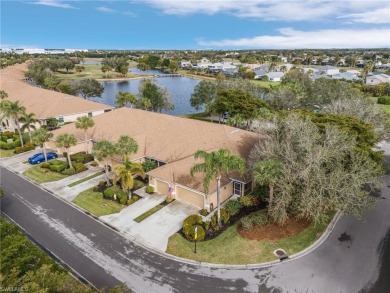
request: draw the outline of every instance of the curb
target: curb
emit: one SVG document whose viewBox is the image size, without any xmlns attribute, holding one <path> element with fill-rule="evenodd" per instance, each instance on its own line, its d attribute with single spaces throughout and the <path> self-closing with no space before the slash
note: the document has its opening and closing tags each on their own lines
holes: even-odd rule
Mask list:
<svg viewBox="0 0 390 293">
<path fill-rule="evenodd" d="M 72 202 L 68 201 L 49 190 L 43 187 L 29 178 L 17 172 L 10 170 L 0 163 L 5 168 L 11 172 L 31 183 L 54 196 L 58 199 L 81 212 L 82 212 L 102 225 L 106 226 L 120 235 L 133 242 L 134 244 L 162 257 L 186 264 L 201 267 L 228 269 L 254 269 L 270 267 L 296 260 L 310 253 L 318 247 L 329 237 L 342 214 L 342 212 L 337 212 L 324 232 L 313 244 L 301 251 L 291 256 L 287 259 L 282 261 L 278 260 L 255 264 L 232 265 L 226 264 L 219 264 L 197 261 L 184 258 L 172 255 L 157 249 L 145 243 L 138 241 L 136 237 L 126 232 L 122 231 L 96 216 L 93 215 L 89 212 L 78 206 Z"/>
</svg>

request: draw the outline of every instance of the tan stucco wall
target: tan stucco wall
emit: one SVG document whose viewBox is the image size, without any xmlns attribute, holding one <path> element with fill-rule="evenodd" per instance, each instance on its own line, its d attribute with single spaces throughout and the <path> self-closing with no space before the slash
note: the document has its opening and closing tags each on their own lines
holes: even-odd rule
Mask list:
<svg viewBox="0 0 390 293">
<path fill-rule="evenodd" d="M 161 181 L 157 179 L 155 179 L 155 190 L 156 192 L 164 195 L 168 195 L 168 192 L 169 184 L 165 182 Z"/>
<path fill-rule="evenodd" d="M 205 208 L 204 207 L 204 196 L 202 195 L 187 189 L 180 186 L 176 186 L 176 199 L 189 203 L 201 209 Z"/>
<path fill-rule="evenodd" d="M 230 182 L 230 183 L 223 187 L 221 187 L 221 204 L 233 195 L 233 182 Z M 214 193 L 208 197 L 208 204 L 205 208 L 209 208 L 209 206 L 212 202 L 215 209 L 217 206 L 217 192 Z"/>
</svg>

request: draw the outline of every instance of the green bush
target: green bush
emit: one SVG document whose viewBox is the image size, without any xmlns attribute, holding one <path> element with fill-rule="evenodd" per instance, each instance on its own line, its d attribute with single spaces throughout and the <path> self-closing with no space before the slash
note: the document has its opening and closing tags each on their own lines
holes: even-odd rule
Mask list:
<svg viewBox="0 0 390 293">
<path fill-rule="evenodd" d="M 134 190 L 136 190 L 145 186 L 145 185 L 142 181 L 135 179 L 134 178 L 133 189 Z"/>
<path fill-rule="evenodd" d="M 91 166 L 97 167 L 98 165 L 99 164 L 95 161 L 94 160 L 91 164 Z"/>
<path fill-rule="evenodd" d="M 211 221 L 205 221 L 204 224 L 204 228 L 206 232 L 209 230 L 211 223 Z"/>
<path fill-rule="evenodd" d="M 48 162 L 44 162 L 43 164 L 42 162 L 41 168 L 48 168 L 49 170 L 50 166 L 50 163 Z"/>
<path fill-rule="evenodd" d="M 78 162 L 81 163 L 85 163 L 83 164 L 90 162 L 94 160 L 94 159 L 93 155 L 89 154 L 87 154 L 84 152 L 80 152 L 70 155 L 71 162 L 72 161 Z"/>
<path fill-rule="evenodd" d="M 379 97 L 377 101 L 378 104 L 389 105 L 390 105 L 390 96 L 381 96 L 383 97 Z"/>
<path fill-rule="evenodd" d="M 84 161 L 84 157 L 82 156 L 77 156 L 75 159 L 76 162 L 79 163 L 83 163 Z"/>
<path fill-rule="evenodd" d="M 146 161 L 142 163 L 142 167 L 145 173 L 150 171 L 156 168 L 157 167 L 157 163 L 154 161 L 150 160 L 146 160 Z"/>
<path fill-rule="evenodd" d="M 123 197 L 119 198 L 119 203 L 125 205 L 126 205 L 127 201 L 128 201 L 127 197 Z"/>
<path fill-rule="evenodd" d="M 77 162 L 73 164 L 74 170 L 75 168 L 76 173 L 79 173 L 83 171 L 87 170 L 87 168 L 84 164 L 80 162 Z"/>
<path fill-rule="evenodd" d="M 154 193 L 154 187 L 150 186 L 146 186 L 145 191 L 146 193 L 150 194 Z"/>
<path fill-rule="evenodd" d="M 133 199 L 129 199 L 128 201 L 127 199 L 127 205 L 130 205 L 134 203 L 135 201 Z"/>
<path fill-rule="evenodd" d="M 259 226 L 265 225 L 269 223 L 268 215 L 266 210 L 261 210 L 250 214 L 242 218 L 240 222 L 243 229 L 247 231 L 251 231 L 254 227 Z"/>
<path fill-rule="evenodd" d="M 239 212 L 242 207 L 242 206 L 238 200 L 230 200 L 226 203 L 225 207 L 227 211 L 228 211 L 231 216 L 235 215 Z"/>
<path fill-rule="evenodd" d="M 0 149 L 7 150 L 13 149 L 14 147 L 14 143 L 12 142 L 8 143 L 3 141 L 0 141 Z"/>
<path fill-rule="evenodd" d="M 1 135 L 1 140 L 7 141 L 7 140 L 12 138 L 16 135 L 17 135 L 16 133 L 7 131 L 5 133 L 4 131 Z"/>
<path fill-rule="evenodd" d="M 254 205 L 256 198 L 254 196 L 250 195 L 245 195 L 239 198 L 239 202 L 242 206 L 249 207 Z"/>
<path fill-rule="evenodd" d="M 169 195 L 165 198 L 165 202 L 170 203 L 174 201 L 174 198 L 170 195 Z"/>
<path fill-rule="evenodd" d="M 67 164 L 63 162 L 62 164 L 50 164 L 50 170 L 55 172 L 62 173 L 68 166 Z"/>
<path fill-rule="evenodd" d="M 205 209 L 201 209 L 199 213 L 201 214 L 199 215 L 206 216 L 208 215 L 208 211 Z"/>
<path fill-rule="evenodd" d="M 228 223 L 230 219 L 230 215 L 227 211 L 226 209 L 222 208 L 220 210 L 221 221 L 223 224 L 227 224 Z"/>
<path fill-rule="evenodd" d="M 132 198 L 133 201 L 135 202 L 139 200 L 139 197 L 135 195 L 133 195 Z"/>
<path fill-rule="evenodd" d="M 122 198 L 123 198 L 126 200 L 125 202 L 126 204 L 128 194 L 124 191 L 118 186 L 112 186 L 108 188 L 103 193 L 106 198 L 114 199 L 114 194 L 116 194 L 116 199 L 119 203 Z"/>
<path fill-rule="evenodd" d="M 56 159 L 50 161 L 50 165 L 57 165 L 68 164 L 66 162 Z"/>
<path fill-rule="evenodd" d="M 183 222 L 182 225 L 183 233 L 187 239 L 192 240 L 194 239 L 192 238 L 191 237 L 191 231 L 193 232 L 195 225 L 201 225 L 202 223 L 202 218 L 201 216 L 196 214 L 197 215 L 191 215 L 186 218 Z"/>
<path fill-rule="evenodd" d="M 61 174 L 66 175 L 72 175 L 76 174 L 76 172 L 75 168 L 70 168 L 63 170 L 61 173 Z"/>
<path fill-rule="evenodd" d="M 187 234 L 185 234 L 185 237 L 189 240 L 194 241 L 195 239 L 195 227 L 197 227 L 197 234 L 196 241 L 203 241 L 205 237 L 205 232 L 204 228 L 200 225 L 196 225 L 189 227 L 189 229 L 187 230 Z"/>
<path fill-rule="evenodd" d="M 29 151 L 35 149 L 35 145 L 29 142 L 27 143 L 22 147 L 16 147 L 14 153 L 17 154 Z"/>
<path fill-rule="evenodd" d="M 245 231 L 249 231 L 253 230 L 253 224 L 250 218 L 246 217 L 244 217 L 240 220 L 241 226 Z"/>
<path fill-rule="evenodd" d="M 220 228 L 218 224 L 218 220 L 217 213 L 216 211 L 211 218 L 211 224 L 212 228 L 216 231 L 218 231 Z"/>
</svg>

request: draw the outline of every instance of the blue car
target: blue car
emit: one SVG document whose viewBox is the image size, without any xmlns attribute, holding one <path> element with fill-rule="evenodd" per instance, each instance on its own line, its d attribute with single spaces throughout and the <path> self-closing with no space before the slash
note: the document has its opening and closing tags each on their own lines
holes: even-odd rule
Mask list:
<svg viewBox="0 0 390 293">
<path fill-rule="evenodd" d="M 37 164 L 41 163 L 45 161 L 44 153 L 37 153 L 28 159 L 28 162 L 31 164 Z M 47 160 L 50 160 L 58 157 L 57 153 L 53 152 L 49 152 L 48 154 L 47 152 Z"/>
</svg>

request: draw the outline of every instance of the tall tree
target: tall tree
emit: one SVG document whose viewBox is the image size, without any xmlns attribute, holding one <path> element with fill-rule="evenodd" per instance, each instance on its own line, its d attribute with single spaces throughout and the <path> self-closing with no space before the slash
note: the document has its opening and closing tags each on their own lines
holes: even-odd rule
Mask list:
<svg viewBox="0 0 390 293">
<path fill-rule="evenodd" d="M 115 153 L 115 148 L 113 144 L 110 141 L 106 140 L 102 140 L 98 142 L 93 146 L 93 154 L 97 160 L 102 161 L 104 160 L 104 166 L 106 177 L 107 186 L 111 185 L 110 184 L 109 178 L 109 174 L 108 159 L 114 155 Z"/>
<path fill-rule="evenodd" d="M 174 105 L 172 103 L 171 98 L 169 94 L 165 88 L 159 87 L 155 84 L 149 79 L 147 79 L 140 84 L 139 91 L 142 98 L 147 98 L 149 99 L 151 103 L 151 107 L 152 111 L 156 112 L 160 112 L 163 110 L 172 110 L 174 109 Z"/>
<path fill-rule="evenodd" d="M 70 84 L 71 89 L 78 94 L 79 94 L 85 99 L 87 99 L 93 97 L 100 97 L 104 90 L 104 87 L 97 80 L 93 79 L 84 79 L 80 80 L 72 80 Z"/>
<path fill-rule="evenodd" d="M 67 158 L 70 168 L 73 168 L 70 156 L 69 148 L 77 144 L 77 138 L 72 134 L 65 133 L 60 135 L 59 135 L 56 140 L 56 146 L 60 148 L 63 147 L 64 147 L 67 154 Z"/>
<path fill-rule="evenodd" d="M 36 130 L 36 124 L 41 124 L 41 120 L 37 118 L 36 117 L 34 113 L 26 114 L 28 113 L 23 113 L 21 117 L 19 118 L 19 122 L 21 122 L 22 123 L 21 130 L 23 132 L 27 129 L 28 131 L 30 143 L 31 141 L 32 143 L 31 130 Z"/>
<path fill-rule="evenodd" d="M 130 161 L 126 159 L 125 163 L 122 165 L 116 165 L 113 169 L 115 175 L 113 179 L 114 186 L 119 180 L 121 182 L 121 186 L 124 191 L 129 191 L 132 187 L 133 189 L 134 182 L 134 178 L 133 180 L 134 175 L 138 175 L 144 178 L 145 177 L 145 173 L 140 163 L 135 163 Z"/>
<path fill-rule="evenodd" d="M 203 173 L 204 178 L 203 181 L 203 186 L 206 194 L 208 194 L 210 182 L 213 180 L 217 180 L 217 206 L 218 224 L 220 225 L 221 221 L 220 214 L 220 191 L 221 185 L 220 181 L 223 173 L 228 173 L 232 171 L 239 171 L 241 174 L 244 173 L 245 163 L 243 159 L 239 157 L 234 155 L 227 149 L 221 149 L 209 153 L 205 151 L 200 150 L 195 153 L 195 159 L 200 159 L 204 162 L 195 164 L 191 169 L 190 173 L 192 177 L 196 173 Z"/>
<path fill-rule="evenodd" d="M 101 70 L 104 74 L 105 72 L 105 77 L 108 78 L 108 73 L 112 71 L 112 67 L 108 65 L 104 64 L 106 65 L 102 65 Z"/>
<path fill-rule="evenodd" d="M 261 185 L 269 185 L 269 206 L 272 206 L 273 201 L 274 187 L 275 182 L 280 179 L 283 173 L 283 166 L 281 162 L 275 159 L 271 158 L 267 158 L 266 160 L 260 161 L 256 163 L 253 169 L 253 178 L 255 182 Z"/>
<path fill-rule="evenodd" d="M 19 101 L 13 102 L 7 101 L 2 103 L 2 107 L 3 117 L 6 117 L 14 120 L 15 124 L 16 124 L 22 147 L 23 146 L 24 146 L 23 138 L 19 122 L 19 117 L 25 113 L 26 108 L 23 106 L 19 104 Z"/>
<path fill-rule="evenodd" d="M 77 129 L 81 129 L 84 130 L 85 140 L 85 146 L 86 154 L 88 154 L 88 139 L 87 130 L 95 125 L 94 120 L 90 117 L 86 116 L 82 116 L 77 118 L 75 125 Z"/>
<path fill-rule="evenodd" d="M 138 150 L 138 145 L 136 141 L 132 138 L 129 136 L 120 136 L 119 140 L 118 141 L 115 145 L 115 152 L 118 154 L 123 156 L 123 161 L 129 160 L 132 153 L 136 153 Z"/>
<path fill-rule="evenodd" d="M 212 111 L 210 107 L 217 95 L 217 85 L 216 83 L 212 81 L 203 80 L 195 87 L 194 91 L 191 96 L 190 100 L 191 106 L 197 110 L 197 111 L 204 107 L 206 112 Z"/>
<path fill-rule="evenodd" d="M 40 128 L 32 134 L 32 140 L 35 144 L 40 145 L 43 147 L 45 162 L 47 162 L 46 147 L 45 143 L 49 141 L 53 136 L 53 133 L 49 132 L 49 131 L 42 127 Z"/>
<path fill-rule="evenodd" d="M 127 92 L 118 92 L 116 95 L 115 100 L 115 104 L 117 108 L 119 108 L 127 106 L 127 104 L 130 104 L 130 108 L 132 108 L 136 101 L 137 100 L 135 95 L 131 93 Z"/>
</svg>

